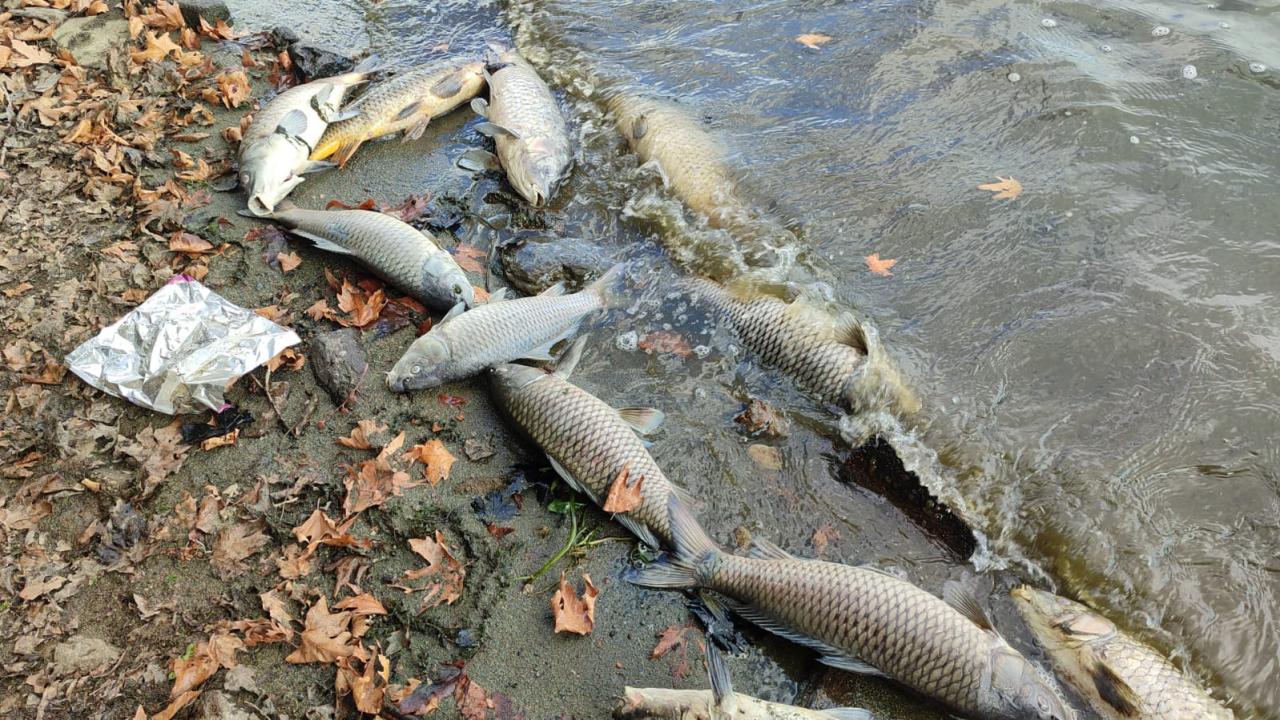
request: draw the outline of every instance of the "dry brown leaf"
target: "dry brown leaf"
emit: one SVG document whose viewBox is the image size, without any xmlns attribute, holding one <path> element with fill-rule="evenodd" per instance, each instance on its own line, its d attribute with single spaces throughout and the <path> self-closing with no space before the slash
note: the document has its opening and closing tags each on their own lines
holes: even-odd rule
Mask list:
<svg viewBox="0 0 1280 720">
<path fill-rule="evenodd" d="M 605 512 L 616 513 L 632 511 L 641 504 L 643 476 L 637 478 L 634 483 L 629 483 L 630 462 L 618 475 L 611 485 L 605 501 L 602 507 Z"/>
<path fill-rule="evenodd" d="M 423 464 L 426 479 L 432 485 L 436 485 L 441 481 L 448 478 L 452 467 L 456 459 L 445 447 L 439 439 L 432 439 L 425 443 L 414 446 L 404 454 L 404 459 L 415 460 Z"/>
<path fill-rule="evenodd" d="M 685 645 L 688 633 L 692 626 L 686 625 L 673 625 L 663 630 L 658 633 L 658 640 L 651 652 L 651 659 L 659 659 L 672 651 Z"/>
<path fill-rule="evenodd" d="M 465 567 L 450 551 L 440 530 L 435 530 L 434 538 L 409 539 L 409 544 L 412 550 L 428 563 L 426 567 L 405 572 L 400 582 L 391 586 L 408 593 L 426 592 L 421 604 L 419 612 L 441 604 L 451 604 L 461 597 L 466 572 Z M 429 577 L 432 581 L 416 586 L 407 584 Z"/>
<path fill-rule="evenodd" d="M 1023 187 L 1019 181 L 1011 177 L 1005 178 L 997 176 L 997 182 L 979 185 L 978 189 L 994 192 L 992 199 L 1015 199 L 1023 192 Z"/>
<path fill-rule="evenodd" d="M 243 561 L 257 552 L 270 541 L 269 537 L 261 531 L 265 528 L 265 523 L 261 520 L 251 523 L 243 523 L 230 526 L 220 531 L 214 542 L 212 557 L 212 564 L 220 571 L 227 574 L 236 575 L 244 570 Z"/>
<path fill-rule="evenodd" d="M 359 421 L 348 436 L 338 438 L 337 443 L 349 448 L 367 450 L 373 448 L 373 444 L 369 438 L 374 435 L 379 435 L 387 431 L 387 427 L 373 419 L 365 419 Z"/>
<path fill-rule="evenodd" d="M 820 33 L 806 33 L 796 37 L 795 40 L 806 47 L 816 50 L 820 49 L 825 44 L 834 39 L 831 36 Z"/>
<path fill-rule="evenodd" d="M 191 690 L 183 693 L 177 697 L 165 708 L 160 712 L 152 716 L 150 720 L 171 720 L 176 714 L 201 695 L 202 691 L 196 690 Z"/>
<path fill-rule="evenodd" d="M 419 482 L 413 482 L 407 473 L 393 466 L 391 461 L 402 447 L 405 433 L 401 432 L 386 445 L 375 459 L 363 462 L 356 466 L 347 468 L 347 476 L 344 481 L 348 493 L 344 501 L 344 511 L 349 517 L 370 507 L 381 505 L 393 496 L 403 495 L 403 490 L 424 484 Z"/>
<path fill-rule="evenodd" d="M 330 613 L 325 599 L 322 595 L 308 611 L 300 638 L 300 645 L 295 651 L 285 658 L 286 662 L 297 664 L 317 662 L 332 663 L 340 658 L 355 657 L 362 659 L 368 658 L 366 652 L 354 639 L 350 629 L 353 613 L 349 611 Z"/>
<path fill-rule="evenodd" d="M 166 58 L 172 53 L 181 54 L 182 50 L 180 46 L 174 42 L 168 33 L 159 36 L 156 32 L 147 31 L 143 49 L 131 51 L 130 56 L 133 63 L 140 65 L 150 62 L 157 62 Z"/>
<path fill-rule="evenodd" d="M 293 624 L 295 620 L 285 604 L 285 600 L 277 594 L 275 590 L 270 590 L 259 595 L 262 607 L 271 619 L 283 628 L 289 631 L 291 640 Z"/>
<path fill-rule="evenodd" d="M 878 253 L 874 253 L 865 257 L 865 261 L 869 269 L 872 273 L 880 276 L 889 277 L 893 274 L 890 270 L 896 263 L 897 259 L 881 259 Z"/>
<path fill-rule="evenodd" d="M 207 640 L 196 644 L 189 657 L 175 659 L 172 663 L 174 682 L 169 698 L 175 699 L 187 692 L 196 689 L 220 668 L 232 668 L 236 666 L 235 653 L 245 649 L 244 643 L 226 630 L 216 630 Z"/>
<path fill-rule="evenodd" d="M 812 543 L 818 557 L 824 555 L 829 543 L 839 540 L 841 536 L 838 530 L 833 526 L 829 524 L 825 524 L 816 529 L 812 537 Z"/>
<path fill-rule="evenodd" d="M 599 591 L 593 584 L 588 574 L 584 573 L 583 578 L 585 585 L 581 598 L 563 574 L 558 588 L 551 598 L 551 608 L 554 619 L 554 633 L 568 632 L 583 635 L 590 634 L 594 628 L 594 614 L 595 604 Z"/>
<path fill-rule="evenodd" d="M 282 252 L 277 254 L 277 259 L 279 262 L 282 273 L 288 273 L 300 266 L 302 261 L 299 255 L 293 252 Z"/>
<path fill-rule="evenodd" d="M 471 245 L 464 243 L 458 243 L 455 247 L 453 251 L 454 258 L 459 267 L 466 271 L 479 273 L 483 273 L 484 269 L 483 262 L 487 259 L 487 255 L 486 251 Z"/>
<path fill-rule="evenodd" d="M 222 102 L 226 108 L 237 108 L 251 95 L 251 87 L 247 76 L 243 70 L 237 70 L 232 72 L 223 72 L 215 80 L 220 92 Z"/>
<path fill-rule="evenodd" d="M 290 347 L 283 350 L 271 359 L 267 361 L 266 365 L 272 372 L 282 369 L 297 371 L 301 369 L 305 365 L 306 357 L 294 347 Z"/>
<path fill-rule="evenodd" d="M 384 292 L 380 289 L 366 295 L 363 291 L 344 280 L 337 298 L 339 309 L 349 314 L 351 320 L 339 319 L 341 325 L 363 327 L 371 324 L 377 320 L 386 303 Z"/>
<path fill-rule="evenodd" d="M 337 547 L 347 547 L 368 548 L 372 546 L 372 540 L 365 538 L 356 538 L 349 533 L 357 518 L 352 516 L 339 525 L 322 511 L 316 508 L 310 517 L 300 525 L 294 528 L 292 532 L 299 542 L 307 544 L 307 554 L 312 553 L 319 544 Z"/>
<path fill-rule="evenodd" d="M 217 448 L 231 445 L 235 445 L 238 439 L 240 430 L 237 428 L 230 432 L 222 435 L 208 438 L 201 442 L 200 448 L 204 451 L 209 451 Z"/>
<path fill-rule="evenodd" d="M 648 353 L 673 354 L 679 357 L 688 357 L 692 354 L 692 350 L 688 342 L 682 336 L 675 332 L 662 330 L 648 333 L 639 340 L 638 347 Z"/>
<path fill-rule="evenodd" d="M 747 455 L 760 467 L 770 470 L 781 470 L 783 466 L 783 461 L 780 451 L 776 448 L 768 445 L 758 444 L 752 444 L 747 447 Z"/>
<path fill-rule="evenodd" d="M 212 251 L 214 247 L 210 242 L 191 233 L 181 231 L 177 231 L 170 237 L 169 248 L 171 251 L 197 255 L 207 253 Z"/>
<path fill-rule="evenodd" d="M 345 598 L 334 605 L 334 610 L 350 610 L 357 615 L 386 615 L 387 611 L 381 602 L 369 593 L 361 593 L 361 594 Z"/>
<path fill-rule="evenodd" d="M 383 710 L 384 696 L 389 682 L 390 664 L 387 658 L 374 651 L 373 658 L 364 662 L 363 672 L 358 672 L 354 669 L 351 658 L 343 658 L 337 662 L 339 673 L 338 684 L 346 686 L 358 711 L 371 715 L 379 715 Z M 340 696 L 346 693 L 338 692 Z"/>
</svg>

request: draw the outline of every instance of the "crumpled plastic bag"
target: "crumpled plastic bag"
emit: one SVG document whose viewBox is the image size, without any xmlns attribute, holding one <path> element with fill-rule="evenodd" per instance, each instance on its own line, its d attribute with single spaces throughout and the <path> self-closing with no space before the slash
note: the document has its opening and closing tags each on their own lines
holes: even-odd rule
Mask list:
<svg viewBox="0 0 1280 720">
<path fill-rule="evenodd" d="M 247 373 L 301 340 L 295 333 L 247 309 L 236 306 L 187 275 L 179 275 L 128 314 L 70 353 L 65 359 L 66 366 L 89 385 L 152 410 L 170 414 L 194 412 L 203 406 L 219 412 L 226 405 L 222 395 L 231 381 Z"/>
</svg>

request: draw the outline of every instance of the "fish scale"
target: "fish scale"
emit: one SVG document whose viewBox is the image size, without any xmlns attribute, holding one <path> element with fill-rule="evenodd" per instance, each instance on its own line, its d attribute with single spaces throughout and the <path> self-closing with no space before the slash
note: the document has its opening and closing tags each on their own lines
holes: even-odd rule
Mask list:
<svg viewBox="0 0 1280 720">
<path fill-rule="evenodd" d="M 628 483 L 633 484 L 642 478 L 640 506 L 628 512 L 618 514 L 635 520 L 668 547 L 671 539 L 666 509 L 669 496 L 680 493 L 659 467 L 631 427 L 613 407 L 559 376 L 523 366 L 509 366 L 508 372 L 532 379 L 518 388 L 519 382 L 507 384 L 495 378 L 495 394 L 501 407 L 543 450 L 572 476 L 574 484 L 601 506 L 612 485 L 625 469 L 628 473 Z"/>
</svg>

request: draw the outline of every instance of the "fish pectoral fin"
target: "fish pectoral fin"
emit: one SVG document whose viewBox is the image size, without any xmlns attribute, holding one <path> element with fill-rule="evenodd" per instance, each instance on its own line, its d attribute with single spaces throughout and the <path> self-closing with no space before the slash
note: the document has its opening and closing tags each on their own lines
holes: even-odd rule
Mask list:
<svg viewBox="0 0 1280 720">
<path fill-rule="evenodd" d="M 566 286 L 564 282 L 557 282 L 538 293 L 538 296 L 545 297 L 552 297 L 564 295 L 566 292 Z"/>
<path fill-rule="evenodd" d="M 1098 693 L 1102 700 L 1112 707 L 1121 715 L 1127 717 L 1138 717 L 1142 710 L 1142 702 L 1141 698 L 1124 679 L 1120 677 L 1104 662 L 1097 660 L 1089 670 L 1090 676 Z"/>
<path fill-rule="evenodd" d="M 292 233 L 311 241 L 316 248 L 336 254 L 353 255 L 352 251 L 330 240 L 319 235 L 295 228 L 291 230 Z"/>
<path fill-rule="evenodd" d="M 487 136 L 494 137 L 500 135 L 504 135 L 513 139 L 520 139 L 520 135 L 511 129 L 496 124 L 490 121 L 486 121 L 478 124 L 476 127 L 477 131 Z"/>
<path fill-rule="evenodd" d="M 321 117 L 328 123 L 334 123 L 354 118 L 360 115 L 360 111 L 353 109 L 347 109 L 335 112 L 321 113 Z"/>
<path fill-rule="evenodd" d="M 305 113 L 301 110 L 295 109 L 286 114 L 276 126 L 275 132 L 283 135 L 287 137 L 298 137 L 305 133 L 307 126 L 307 118 Z"/>
<path fill-rule="evenodd" d="M 303 166 L 298 174 L 306 174 L 328 170 L 338 167 L 337 163 L 325 160 L 308 160 Z"/>
<path fill-rule="evenodd" d="M 403 142 L 413 141 L 421 138 L 430 122 L 431 118 L 427 117 L 407 129 L 403 138 Z"/>
<path fill-rule="evenodd" d="M 558 337 L 549 342 L 521 354 L 520 359 L 532 360 L 545 362 L 554 360 L 554 356 L 551 349 L 564 338 Z"/>
<path fill-rule="evenodd" d="M 819 658 L 819 662 L 826 665 L 858 674 L 877 677 L 883 677 L 888 678 L 887 674 L 871 665 L 852 657 L 841 655 L 824 655 Z"/>
<path fill-rule="evenodd" d="M 393 121 L 402 121 L 413 117 L 421 112 L 423 104 L 422 100 L 417 100 L 407 105 L 398 112 Z"/>
<path fill-rule="evenodd" d="M 487 119 L 489 110 L 488 102 L 483 98 L 478 97 L 471 100 L 470 107 L 476 114 Z"/>
<path fill-rule="evenodd" d="M 834 320 L 833 329 L 834 337 L 838 342 L 852 347 L 865 354 L 869 353 L 868 342 L 864 329 L 865 325 L 853 312 L 845 311 L 838 314 Z"/>
<path fill-rule="evenodd" d="M 867 710 L 861 708 L 847 707 L 840 707 L 820 710 L 832 720 L 873 720 L 873 715 Z"/>
<path fill-rule="evenodd" d="M 643 407 L 626 407 L 617 410 L 623 421 L 635 431 L 643 435 L 648 435 L 655 431 L 665 419 L 665 415 L 662 411 L 655 408 Z"/>
<path fill-rule="evenodd" d="M 996 632 L 994 626 L 986 612 L 978 603 L 972 591 L 961 583 L 956 581 L 947 581 L 943 587 L 943 598 L 946 603 L 984 630 L 991 632 Z"/>
<path fill-rule="evenodd" d="M 765 538 L 752 538 L 751 546 L 748 552 L 749 557 L 760 559 L 779 559 L 783 560 L 796 559 L 796 557 Z"/>
<path fill-rule="evenodd" d="M 466 311 L 466 304 L 462 302 L 459 302 L 452 307 L 441 319 L 441 323 L 445 322 L 456 317 Z"/>
<path fill-rule="evenodd" d="M 462 154 L 455 163 L 460 168 L 473 172 L 481 172 L 489 170 L 497 170 L 500 166 L 498 159 L 494 154 L 479 148 L 474 148 Z"/>
<path fill-rule="evenodd" d="M 346 164 L 364 142 L 364 138 L 353 138 L 340 142 L 332 155 L 339 167 L 345 167 Z"/>
<path fill-rule="evenodd" d="M 577 480 L 577 478 L 559 463 L 554 457 L 547 455 L 547 459 L 555 471 L 572 489 L 585 495 L 595 503 L 600 504 L 599 497 L 586 486 Z"/>
<path fill-rule="evenodd" d="M 566 351 L 562 353 L 556 363 L 556 368 L 553 374 L 562 379 L 567 379 L 572 373 L 580 361 L 588 338 L 590 336 L 584 335 L 574 340 Z"/>
<path fill-rule="evenodd" d="M 651 530 L 644 524 L 635 518 L 625 513 L 615 513 L 613 517 L 642 542 L 656 549 L 661 547 L 661 545 Z"/>
</svg>

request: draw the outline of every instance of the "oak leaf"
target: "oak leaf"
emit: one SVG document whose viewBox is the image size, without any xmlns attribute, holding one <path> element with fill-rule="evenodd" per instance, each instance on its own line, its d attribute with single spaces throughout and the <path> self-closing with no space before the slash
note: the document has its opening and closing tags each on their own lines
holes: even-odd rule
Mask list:
<svg viewBox="0 0 1280 720">
<path fill-rule="evenodd" d="M 994 192 L 992 199 L 1015 199 L 1023 192 L 1023 187 L 1019 181 L 1011 177 L 1005 178 L 997 176 L 997 182 L 979 185 L 978 189 Z"/>
<path fill-rule="evenodd" d="M 585 586 L 581 597 L 567 580 L 566 576 L 562 574 L 560 585 L 551 598 L 551 608 L 554 620 L 554 633 L 568 632 L 583 635 L 590 634 L 594 628 L 594 614 L 595 604 L 599 591 L 593 584 L 588 574 L 584 573 L 583 578 Z"/>
<path fill-rule="evenodd" d="M 629 483 L 630 462 L 617 476 L 611 485 L 604 503 L 602 507 L 605 512 L 616 513 L 632 511 L 641 504 L 642 494 L 642 485 L 645 479 L 642 475 L 636 479 L 634 483 Z"/>
</svg>

